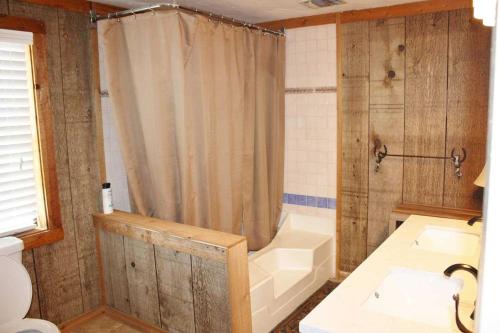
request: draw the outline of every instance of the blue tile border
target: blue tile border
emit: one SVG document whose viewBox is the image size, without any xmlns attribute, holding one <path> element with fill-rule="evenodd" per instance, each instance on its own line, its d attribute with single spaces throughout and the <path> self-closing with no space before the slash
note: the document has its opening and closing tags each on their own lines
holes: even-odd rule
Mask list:
<svg viewBox="0 0 500 333">
<path fill-rule="evenodd" d="M 320 197 L 303 195 L 299 194 L 285 193 L 283 195 L 283 203 L 286 204 L 305 206 L 312 207 L 330 209 L 336 209 L 336 199 L 334 198 Z"/>
</svg>

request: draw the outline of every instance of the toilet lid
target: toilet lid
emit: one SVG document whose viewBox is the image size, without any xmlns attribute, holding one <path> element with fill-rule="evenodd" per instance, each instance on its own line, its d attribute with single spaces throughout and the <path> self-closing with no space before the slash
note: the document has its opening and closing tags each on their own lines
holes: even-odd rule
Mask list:
<svg viewBox="0 0 500 333">
<path fill-rule="evenodd" d="M 0 323 L 6 323 L 14 320 L 18 320 L 24 318 L 30 308 L 32 295 L 32 288 L 30 276 L 23 265 L 8 257 L 0 256 Z"/>
</svg>

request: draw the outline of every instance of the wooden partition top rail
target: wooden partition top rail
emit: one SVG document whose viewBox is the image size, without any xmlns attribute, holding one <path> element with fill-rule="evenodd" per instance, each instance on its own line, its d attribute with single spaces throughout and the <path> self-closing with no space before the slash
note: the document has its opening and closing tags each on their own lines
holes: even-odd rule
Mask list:
<svg viewBox="0 0 500 333">
<path fill-rule="evenodd" d="M 477 210 L 443 207 L 431 206 L 412 204 L 401 204 L 393 210 L 394 213 L 412 215 L 419 215 L 455 219 L 464 220 L 468 220 L 473 217 L 482 215 L 482 212 Z"/>
<path fill-rule="evenodd" d="M 120 211 L 116 211 L 111 214 L 103 214 L 97 213 L 93 215 L 94 219 L 94 225 L 108 231 L 128 237 L 181 252 L 204 258 L 212 259 L 221 262 L 228 262 L 228 250 L 246 241 L 245 237 L 236 235 L 163 220 Z"/>
</svg>

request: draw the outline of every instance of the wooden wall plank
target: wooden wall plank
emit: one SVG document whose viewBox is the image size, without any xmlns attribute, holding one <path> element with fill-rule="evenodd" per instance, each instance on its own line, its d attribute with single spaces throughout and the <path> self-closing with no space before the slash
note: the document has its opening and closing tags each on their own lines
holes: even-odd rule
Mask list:
<svg viewBox="0 0 500 333">
<path fill-rule="evenodd" d="M 101 255 L 103 262 L 103 270 L 106 294 L 106 301 L 108 305 L 120 311 L 128 314 L 132 311 L 130 310 L 129 287 L 127 277 L 127 271 L 125 255 L 124 240 L 123 236 L 107 232 L 100 229 L 100 243 Z"/>
<path fill-rule="evenodd" d="M 0 0 L 0 15 L 8 15 L 8 0 Z"/>
<path fill-rule="evenodd" d="M 366 258 L 368 190 L 368 134 L 369 98 L 369 24 L 365 22 L 347 24 L 342 26 L 342 110 L 343 121 L 342 126 L 342 186 L 341 249 L 341 255 L 340 270 L 351 271 Z"/>
<path fill-rule="evenodd" d="M 91 93 L 90 84 L 91 78 L 89 24 L 88 16 L 83 14 L 58 10 L 61 51 L 61 60 L 64 106 L 67 130 L 68 159 L 71 178 L 71 193 L 73 200 L 73 214 L 76 230 L 76 243 L 83 300 L 84 311 L 88 311 L 98 306 L 100 297 L 99 280 L 96 255 L 95 234 L 91 214 L 99 210 L 99 184 L 96 152 L 94 143 L 91 102 Z"/>
<path fill-rule="evenodd" d="M 225 264 L 211 260 L 204 259 L 199 257 L 192 256 L 192 268 L 193 290 L 195 314 L 195 328 L 197 333 L 223 332 L 231 332 L 231 321 L 227 319 L 230 318 L 230 305 L 227 291 L 228 289 L 227 272 Z"/>
<path fill-rule="evenodd" d="M 191 256 L 188 254 L 165 248 L 154 246 L 155 252 L 161 320 L 161 327 L 171 333 L 190 333 L 195 332 L 194 311 L 192 285 L 191 260 Z"/>
<path fill-rule="evenodd" d="M 405 76 L 405 17 L 385 20 L 370 21 L 370 129 L 370 153 L 374 151 L 375 141 L 388 146 L 391 153 L 402 154 L 404 150 L 404 98 Z M 368 223 L 367 240 L 369 254 L 388 237 L 388 223 L 391 211 L 402 201 L 403 160 L 399 158 L 388 158 L 384 160 L 378 172 L 375 171 L 376 163 L 375 156 L 371 153 L 369 163 Z"/>
<path fill-rule="evenodd" d="M 129 238 L 125 238 L 124 242 L 125 246 L 126 272 L 129 285 L 129 294 L 131 314 L 136 317 L 149 323 L 157 326 L 161 325 L 159 309 L 159 302 L 156 273 L 155 256 L 153 245 L 139 240 Z"/>
<path fill-rule="evenodd" d="M 450 12 L 449 54 L 448 71 L 448 102 L 447 121 L 446 154 L 451 155 L 452 149 L 462 147 L 467 150 L 468 156 L 463 166 L 463 177 L 458 179 L 448 161 L 445 169 L 444 206 L 477 209 L 482 209 L 482 190 L 472 183 L 481 171 L 485 163 L 488 109 L 491 29 L 483 26 L 472 19 L 472 10 L 465 9 Z"/>
<path fill-rule="evenodd" d="M 441 156 L 445 155 L 446 125 L 447 82 L 448 12 L 406 17 L 406 79 L 405 102 L 405 143 L 404 150 L 405 154 L 431 156 Z M 407 158 L 404 161 L 404 174 L 403 197 L 404 202 L 435 205 L 442 205 L 443 197 L 444 161 L 440 160 Z"/>
<path fill-rule="evenodd" d="M 32 249 L 27 251 L 23 251 L 22 262 L 24 266 L 28 272 L 30 276 L 32 285 L 32 296 L 31 305 L 26 317 L 31 318 L 41 318 L 40 307 L 38 295 L 38 288 L 36 275 L 35 266 Z"/>
<path fill-rule="evenodd" d="M 33 5 L 17 0 L 9 0 L 9 15 L 23 16 L 40 20 L 45 22 L 47 32 L 46 37 L 47 43 L 50 97 L 54 120 L 54 131 L 56 150 L 57 172 L 62 220 L 65 236 L 64 240 L 51 245 L 38 248 L 33 251 L 37 276 L 40 304 L 40 310 L 42 318 L 58 323 L 68 320 L 82 313 L 83 309 L 82 296 L 75 240 L 75 230 L 72 212 L 72 205 L 69 181 L 69 174 L 66 137 L 66 123 L 63 105 L 63 97 L 59 35 L 59 28 L 57 10 L 49 7 Z"/>
</svg>

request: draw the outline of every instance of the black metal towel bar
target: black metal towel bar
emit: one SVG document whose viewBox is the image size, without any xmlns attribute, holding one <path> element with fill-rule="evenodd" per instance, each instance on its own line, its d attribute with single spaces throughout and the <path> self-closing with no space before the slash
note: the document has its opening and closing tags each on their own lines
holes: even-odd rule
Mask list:
<svg viewBox="0 0 500 333">
<path fill-rule="evenodd" d="M 389 154 L 388 150 L 386 145 L 383 145 L 383 152 L 380 148 L 381 144 L 376 141 L 374 150 L 374 154 L 376 158 L 376 164 L 375 171 L 378 172 L 380 168 L 380 165 L 383 159 L 387 157 L 415 158 L 436 159 L 446 160 L 450 160 L 453 162 L 455 169 L 455 175 L 459 178 L 463 176 L 461 169 L 462 163 L 466 160 L 467 154 L 465 149 L 461 147 L 462 154 L 456 152 L 455 148 L 452 149 L 451 156 L 430 156 L 416 155 L 394 154 Z"/>
</svg>

